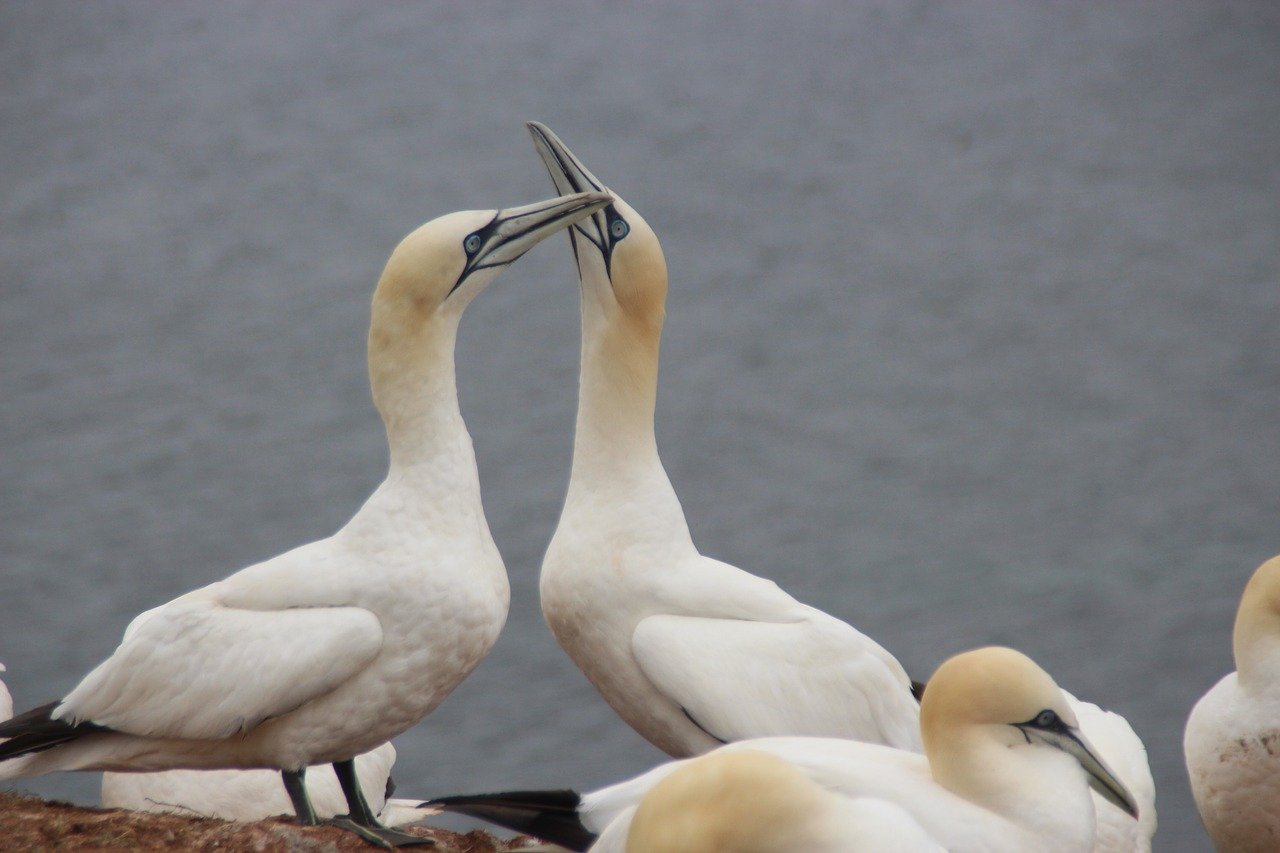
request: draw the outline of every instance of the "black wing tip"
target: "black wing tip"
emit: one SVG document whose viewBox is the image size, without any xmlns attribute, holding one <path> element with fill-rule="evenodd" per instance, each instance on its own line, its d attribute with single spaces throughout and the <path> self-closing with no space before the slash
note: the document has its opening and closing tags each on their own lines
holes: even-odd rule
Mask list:
<svg viewBox="0 0 1280 853">
<path fill-rule="evenodd" d="M 918 702 L 922 701 L 927 685 L 923 682 L 912 680 L 911 683 L 911 692 L 916 701 Z"/>
<path fill-rule="evenodd" d="M 421 804 L 480 819 L 577 851 L 586 851 L 597 837 L 581 823 L 578 813 L 581 797 L 579 793 L 570 789 L 501 792 L 490 794 L 454 795 L 432 799 Z"/>
<path fill-rule="evenodd" d="M 537 808 L 561 811 L 570 811 L 576 814 L 576 810 L 582 800 L 580 794 L 572 789 L 549 789 L 463 795 L 452 795 L 433 799 L 423 803 L 422 806 L 444 806 L 472 804 L 493 804 L 516 808 Z"/>
<path fill-rule="evenodd" d="M 0 723 L 0 761 L 46 750 L 91 734 L 109 732 L 109 728 L 89 722 L 72 723 L 52 718 L 52 712 L 62 703 L 55 701 L 39 706 Z"/>
</svg>

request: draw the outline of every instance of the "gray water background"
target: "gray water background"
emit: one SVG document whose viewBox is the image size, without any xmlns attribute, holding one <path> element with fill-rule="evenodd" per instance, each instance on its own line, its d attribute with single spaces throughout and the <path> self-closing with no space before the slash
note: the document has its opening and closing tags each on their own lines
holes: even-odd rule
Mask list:
<svg viewBox="0 0 1280 853">
<path fill-rule="evenodd" d="M 1159 850 L 1206 849 L 1181 766 L 1180 731 L 1192 702 L 1230 668 L 1229 625 L 1245 578 L 1280 547 L 1280 263 L 1280 15 L 1275 4 L 1168 0 L 1143 3 L 882 3 L 703 4 L 25 3 L 0 3 L 0 657 L 20 707 L 58 697 L 111 650 L 135 613 L 340 526 L 382 477 L 387 451 L 366 383 L 364 345 L 369 296 L 389 249 L 416 224 L 451 209 L 522 204 L 551 194 L 521 122 L 541 118 L 651 222 L 663 241 L 672 276 L 658 413 L 659 444 L 701 550 L 765 576 L 876 637 L 920 677 L 953 652 L 985 643 L 1011 643 L 1032 655 L 1072 691 L 1123 713 L 1146 741 L 1159 790 Z M 462 404 L 478 453 L 489 519 L 513 581 L 511 618 L 492 655 L 432 717 L 397 740 L 400 791 L 413 795 L 537 786 L 596 786 L 642 770 L 662 758 L 613 715 L 555 645 L 539 616 L 535 578 L 566 487 L 575 401 L 578 312 L 572 258 L 559 237 L 526 257 L 469 309 L 458 346 Z M 96 774 L 66 774 L 17 787 L 93 803 Z"/>
</svg>

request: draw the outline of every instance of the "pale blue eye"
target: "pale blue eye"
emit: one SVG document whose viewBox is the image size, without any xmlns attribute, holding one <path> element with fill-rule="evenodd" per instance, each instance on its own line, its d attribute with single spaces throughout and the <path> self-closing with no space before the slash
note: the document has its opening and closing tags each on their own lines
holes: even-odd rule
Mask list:
<svg viewBox="0 0 1280 853">
<path fill-rule="evenodd" d="M 1055 724 L 1057 720 L 1057 715 L 1051 710 L 1044 710 L 1037 716 L 1036 725 L 1042 728 L 1047 728 Z"/>
<path fill-rule="evenodd" d="M 614 240 L 618 240 L 626 236 L 629 232 L 629 225 L 622 219 L 614 219 L 610 225 L 610 234 Z"/>
<path fill-rule="evenodd" d="M 464 240 L 464 249 L 468 255 L 473 255 L 480 249 L 482 241 L 478 234 L 471 234 Z"/>
</svg>

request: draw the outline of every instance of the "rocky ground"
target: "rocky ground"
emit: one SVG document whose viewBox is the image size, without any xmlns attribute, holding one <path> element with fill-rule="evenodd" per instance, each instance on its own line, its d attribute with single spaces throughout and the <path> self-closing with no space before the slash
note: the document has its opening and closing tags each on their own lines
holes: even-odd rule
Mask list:
<svg viewBox="0 0 1280 853">
<path fill-rule="evenodd" d="M 0 848 L 6 851 L 92 851 L 125 850 L 254 851 L 258 853 L 287 853 L 310 851 L 366 853 L 374 849 L 350 833 L 331 827 L 301 827 L 288 818 L 274 818 L 254 823 L 238 823 L 209 819 L 89 808 L 0 791 Z M 404 831 L 436 840 L 435 850 L 462 853 L 481 853 L 517 849 L 527 843 L 527 838 L 503 842 L 479 830 L 464 835 L 423 826 L 409 826 Z"/>
</svg>

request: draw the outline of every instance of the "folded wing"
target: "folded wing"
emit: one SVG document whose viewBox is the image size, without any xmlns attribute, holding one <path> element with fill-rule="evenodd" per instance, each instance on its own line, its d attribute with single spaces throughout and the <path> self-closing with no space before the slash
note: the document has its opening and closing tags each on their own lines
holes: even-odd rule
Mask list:
<svg viewBox="0 0 1280 853">
<path fill-rule="evenodd" d="M 920 751 L 919 712 L 904 670 L 880 646 L 841 621 L 805 607 L 804 615 L 794 621 L 776 622 L 691 616 L 657 615 L 641 620 L 632 637 L 633 654 L 645 675 L 707 733 L 723 742 L 776 735 L 805 735 L 847 738 Z"/>
<path fill-rule="evenodd" d="M 72 723 L 87 721 L 122 732 L 152 737 L 216 739 L 251 730 L 262 721 L 286 713 L 329 692 L 360 672 L 376 657 L 382 645 L 382 628 L 373 613 L 357 607 L 317 607 L 259 610 L 226 607 L 206 598 L 184 597 L 142 615 L 131 625 L 119 647 L 68 695 L 52 715 Z"/>
</svg>

